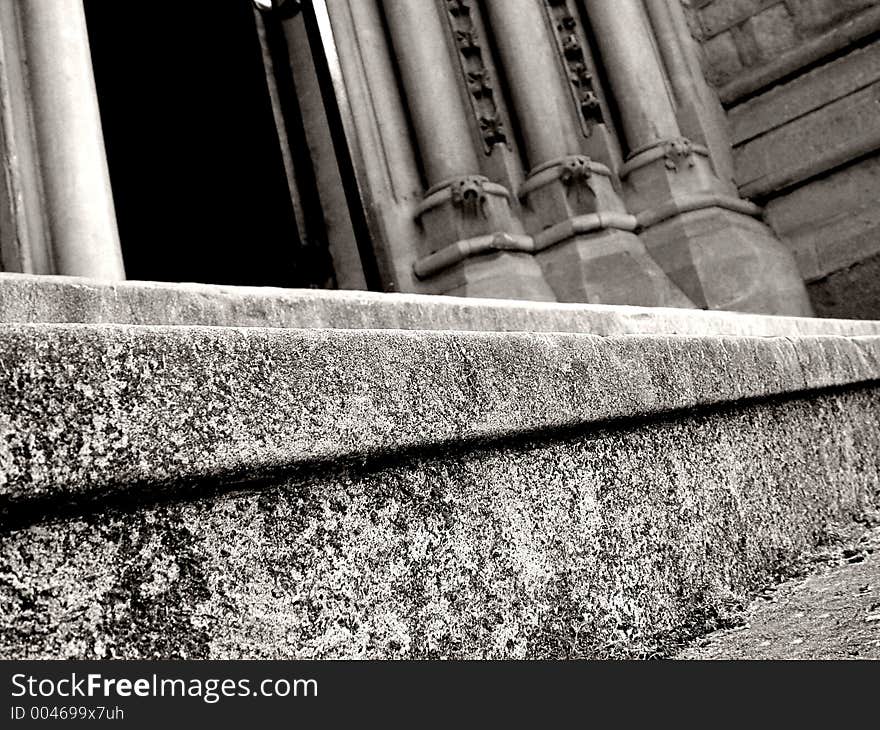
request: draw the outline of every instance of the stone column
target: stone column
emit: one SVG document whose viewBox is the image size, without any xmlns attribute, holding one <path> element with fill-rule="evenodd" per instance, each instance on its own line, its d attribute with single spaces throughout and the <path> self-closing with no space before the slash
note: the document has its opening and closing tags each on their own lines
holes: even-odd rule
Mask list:
<svg viewBox="0 0 880 730">
<path fill-rule="evenodd" d="M 532 168 L 555 158 L 560 158 L 580 150 L 583 136 L 575 124 L 570 96 L 562 85 L 557 61 L 554 55 L 554 43 L 546 28 L 547 21 L 541 6 L 533 0 L 487 0 L 486 5 L 505 71 L 510 82 L 510 90 L 517 113 L 529 162 Z"/>
<path fill-rule="evenodd" d="M 428 188 L 416 213 L 428 239 L 428 252 L 415 263 L 416 274 L 424 280 L 433 278 L 439 293 L 551 300 L 555 299 L 531 253 L 531 244 L 511 210 L 511 193 L 505 186 L 489 180 L 482 172 L 466 101 L 465 79 L 450 52 L 450 32 L 434 2 L 413 2 L 409 0 L 383 0 L 383 5 L 417 141 Z M 478 11 L 466 0 L 460 0 L 450 9 L 457 14 L 469 15 Z M 469 37 L 470 53 L 483 53 L 475 37 Z"/>
<path fill-rule="evenodd" d="M 647 254 L 635 233 L 636 219 L 628 213 L 615 188 L 614 174 L 607 165 L 594 161 L 587 153 L 598 154 L 609 165 L 616 155 L 602 145 L 609 139 L 598 133 L 585 136 L 577 116 L 580 112 L 568 85 L 575 79 L 583 86 L 594 83 L 587 66 L 587 50 L 579 39 L 576 27 L 576 10 L 555 2 L 558 11 L 551 14 L 538 0 L 487 0 L 486 7 L 508 81 L 531 172 L 520 190 L 528 233 L 533 234 L 544 274 L 560 300 L 664 306 L 693 306 Z M 558 24 L 567 57 L 561 58 L 551 24 Z M 593 129 L 601 125 L 598 99 L 590 92 L 594 106 Z"/>
<path fill-rule="evenodd" d="M 125 279 L 107 165 L 82 0 L 16 0 L 27 62 L 29 89 L 34 133 L 43 181 L 45 208 L 56 273 L 112 280 Z"/>
<path fill-rule="evenodd" d="M 621 108 L 624 133 L 630 150 L 641 148 L 663 139 L 676 137 L 680 133 L 665 77 L 659 64 L 650 30 L 647 25 L 639 0 L 585 0 L 587 9 L 616 101 Z"/>
<path fill-rule="evenodd" d="M 621 117 L 629 154 L 619 172 L 629 209 L 637 215 L 641 238 L 647 249 L 673 281 L 700 307 L 774 314 L 810 315 L 811 309 L 804 286 L 791 253 L 758 218 L 761 209 L 737 197 L 715 174 L 708 147 L 683 136 L 674 92 L 690 98 L 696 91 L 679 76 L 675 83 L 669 79 L 683 72 L 685 59 L 670 52 L 668 32 L 680 33 L 682 29 L 672 22 L 660 23 L 661 32 L 655 35 L 642 0 L 584 0 Z M 665 60 L 658 49 L 664 45 L 667 51 Z"/>
<path fill-rule="evenodd" d="M 466 121 L 466 108 L 457 82 L 458 72 L 449 53 L 441 20 L 432 3 L 414 3 L 408 0 L 384 0 L 387 21 L 392 35 L 393 43 L 429 187 L 456 176 L 472 174 L 480 168 L 471 140 L 471 133 Z"/>
<path fill-rule="evenodd" d="M 716 93 L 706 81 L 698 54 L 696 41 L 692 38 L 680 0 L 644 0 L 660 54 L 668 74 L 676 104 L 677 117 L 680 129 L 685 136 L 708 147 L 716 174 L 728 193 L 736 195 L 736 189 L 731 144 L 727 129 L 726 116 Z"/>
</svg>

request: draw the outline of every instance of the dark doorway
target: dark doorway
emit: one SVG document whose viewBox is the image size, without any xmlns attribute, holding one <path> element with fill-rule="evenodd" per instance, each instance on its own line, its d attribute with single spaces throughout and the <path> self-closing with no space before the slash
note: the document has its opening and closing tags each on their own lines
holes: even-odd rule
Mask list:
<svg viewBox="0 0 880 730">
<path fill-rule="evenodd" d="M 333 280 L 326 255 L 317 264 L 313 243 L 302 240 L 296 224 L 273 115 L 251 0 L 224 0 L 220 2 L 162 3 L 151 0 L 84 0 L 112 185 L 128 279 L 281 286 L 326 286 Z"/>
</svg>

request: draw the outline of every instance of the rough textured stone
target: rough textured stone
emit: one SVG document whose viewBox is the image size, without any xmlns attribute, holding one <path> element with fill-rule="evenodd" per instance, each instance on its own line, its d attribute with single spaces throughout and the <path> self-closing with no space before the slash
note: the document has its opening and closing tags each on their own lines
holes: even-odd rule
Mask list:
<svg viewBox="0 0 880 730">
<path fill-rule="evenodd" d="M 701 25 L 705 34 L 711 38 L 735 24 L 745 21 L 760 10 L 763 4 L 761 0 L 720 0 L 706 5 L 701 12 Z"/>
<path fill-rule="evenodd" d="M 880 379 L 880 337 L 781 337 L 777 338 L 624 336 L 603 338 L 590 335 L 356 330 L 306 330 L 64 325 L 3 325 L 0 332 L 0 511 L 22 500 L 74 499 L 123 491 L 133 494 L 208 479 L 235 481 L 305 464 L 507 437 L 682 409 Z"/>
<path fill-rule="evenodd" d="M 540 438 L 337 469 L 318 469 L 270 484 L 247 484 L 237 493 L 138 508 L 105 505 L 94 513 L 54 513 L 0 532 L 0 655 L 7 657 L 313 657 L 618 657 L 663 655 L 672 642 L 718 625 L 769 577 L 789 571 L 805 551 L 828 536 L 833 521 L 857 515 L 880 499 L 880 391 L 872 387 L 626 424 Z"/>
<path fill-rule="evenodd" d="M 880 319 L 880 255 L 875 255 L 859 263 L 831 274 L 808 285 L 808 291 L 818 315 L 825 317 L 850 317 L 870 319 Z"/>
<path fill-rule="evenodd" d="M 699 6 L 696 12 L 701 30 L 698 34 L 706 49 L 705 68 L 707 78 L 718 86 L 722 102 L 731 106 L 762 90 L 768 89 L 781 80 L 797 75 L 801 71 L 875 36 L 880 22 L 880 5 L 874 0 L 716 0 Z"/>
<path fill-rule="evenodd" d="M 880 336 L 695 337 L 646 335 L 601 337 L 584 334 L 11 324 L 0 327 L 0 651 L 4 657 L 561 657 L 662 655 L 681 638 L 715 627 L 767 576 L 786 572 L 839 521 L 880 503 Z"/>
<path fill-rule="evenodd" d="M 709 65 L 707 72 L 707 79 L 714 84 L 723 84 L 738 72 L 742 67 L 738 49 L 731 33 L 725 32 L 706 41 L 704 45 Z"/>
<path fill-rule="evenodd" d="M 746 26 L 753 36 L 763 60 L 771 60 L 777 54 L 789 49 L 797 43 L 794 22 L 784 3 L 779 3 L 756 15 L 746 22 Z"/>
<path fill-rule="evenodd" d="M 880 209 L 876 203 L 880 185 L 880 156 L 873 155 L 774 199 L 765 209 L 768 222 L 794 253 L 802 275 L 807 282 L 812 282 L 880 254 Z M 853 311 L 863 302 L 860 316 L 879 317 L 880 312 L 871 306 L 870 293 L 853 291 L 847 298 Z M 822 316 L 835 316 L 835 311 L 819 305 L 816 311 Z M 843 317 L 846 309 L 839 309 L 836 313 Z"/>
<path fill-rule="evenodd" d="M 741 194 L 746 197 L 766 196 L 811 179 L 851 161 L 875 152 L 880 146 L 880 132 L 876 123 L 876 112 L 880 95 L 880 82 L 875 82 L 849 95 L 822 107 L 736 147 L 734 152 L 737 180 Z"/>
<path fill-rule="evenodd" d="M 715 311 L 702 312 L 670 308 L 551 303 L 363 292 L 241 287 L 130 281 L 116 284 L 71 277 L 0 274 L 0 322 L 113 323 L 121 324 L 307 328 L 577 332 L 599 335 L 642 334 L 786 336 L 820 334 L 880 334 L 880 323 L 852 322 L 819 322 L 811 318 L 789 318 Z"/>
<path fill-rule="evenodd" d="M 848 539 L 842 534 L 840 542 L 823 546 L 811 557 L 808 577 L 798 576 L 792 580 L 769 586 L 746 609 L 733 627 L 722 629 L 700 638 L 697 643 L 679 654 L 680 659 L 742 659 L 803 660 L 880 659 L 880 524 L 874 521 L 880 514 L 865 513 L 858 537 Z"/>
</svg>

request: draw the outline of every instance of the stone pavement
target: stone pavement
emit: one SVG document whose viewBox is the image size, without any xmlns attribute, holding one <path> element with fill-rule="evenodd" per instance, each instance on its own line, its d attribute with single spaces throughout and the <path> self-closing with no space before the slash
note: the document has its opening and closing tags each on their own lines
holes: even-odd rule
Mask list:
<svg viewBox="0 0 880 730">
<path fill-rule="evenodd" d="M 705 636 L 679 654 L 678 659 L 880 659 L 880 525 L 875 525 L 853 541 L 819 555 L 811 574 L 767 589 L 747 608 L 742 625 Z"/>
</svg>

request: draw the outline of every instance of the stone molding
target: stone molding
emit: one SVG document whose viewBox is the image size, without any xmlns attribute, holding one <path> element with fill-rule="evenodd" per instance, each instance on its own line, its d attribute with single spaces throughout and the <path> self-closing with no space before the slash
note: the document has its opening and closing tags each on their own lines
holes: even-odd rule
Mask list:
<svg viewBox="0 0 880 730">
<path fill-rule="evenodd" d="M 419 279 L 428 278 L 469 258 L 504 251 L 508 251 L 535 254 L 579 235 L 586 235 L 608 230 L 617 230 L 636 233 L 682 214 L 713 208 L 726 210 L 756 218 L 761 218 L 762 209 L 754 203 L 717 192 L 681 194 L 658 206 L 635 215 L 621 212 L 606 211 L 575 216 L 547 228 L 533 236 L 498 232 L 458 241 L 418 260 L 414 265 L 414 272 Z M 553 178 L 548 176 L 528 189 L 529 192 L 560 177 L 557 173 Z"/>
<path fill-rule="evenodd" d="M 641 147 L 633 151 L 619 170 L 620 179 L 624 180 L 634 172 L 655 162 L 662 160 L 666 168 L 673 172 L 678 171 L 680 165 L 693 166 L 693 156 L 697 155 L 709 159 L 710 155 L 708 148 L 703 145 L 697 144 L 686 138 L 667 138 Z"/>
<path fill-rule="evenodd" d="M 588 157 L 583 155 L 570 155 L 565 157 L 551 160 L 538 166 L 531 170 L 518 192 L 520 199 L 527 198 L 529 194 L 560 179 L 565 183 L 567 175 L 574 171 L 583 170 L 591 174 L 599 175 L 613 180 L 614 174 L 607 166 L 592 160 Z"/>
<path fill-rule="evenodd" d="M 637 218 L 627 213 L 613 212 L 602 212 L 575 216 L 556 224 L 533 236 L 500 232 L 459 241 L 417 261 L 414 265 L 414 271 L 419 278 L 428 278 L 471 257 L 506 251 L 534 254 L 577 236 L 591 234 L 611 229 L 632 232 L 638 227 Z"/>
<path fill-rule="evenodd" d="M 397 329 L 592 333 L 604 336 L 634 334 L 777 336 L 837 335 L 880 335 L 880 323 L 874 321 L 757 315 L 738 312 L 596 304 L 545 302 L 415 294 L 209 285 L 205 284 L 132 281 L 114 283 L 73 277 L 0 273 L 0 322 L 210 326 L 315 329 Z"/>
<path fill-rule="evenodd" d="M 757 218 L 762 217 L 762 209 L 757 205 L 749 201 L 715 192 L 683 194 L 658 207 L 644 211 L 637 216 L 639 228 L 643 230 L 676 216 L 709 208 L 719 208 Z"/>
<path fill-rule="evenodd" d="M 207 480 L 232 483 L 306 465 L 524 436 L 748 400 L 880 380 L 880 336 L 696 337 L 654 335 L 610 337 L 580 334 L 373 330 L 300 330 L 104 325 L 0 325 L 0 423 L 6 436 L 0 443 L 0 502 L 8 510 L 30 501 L 87 499 L 120 492 L 167 487 L 184 495 L 188 485 Z M 60 437 L 64 433 L 78 434 L 74 441 Z"/>
<path fill-rule="evenodd" d="M 423 199 L 415 209 L 415 218 L 419 219 L 427 212 L 446 203 L 452 203 L 454 207 L 462 208 L 467 196 L 472 195 L 479 207 L 483 204 L 487 195 L 491 195 L 502 198 L 509 202 L 512 197 L 507 188 L 502 185 L 490 181 L 487 177 L 477 174 L 463 176 L 443 181 L 427 190 Z"/>
</svg>

